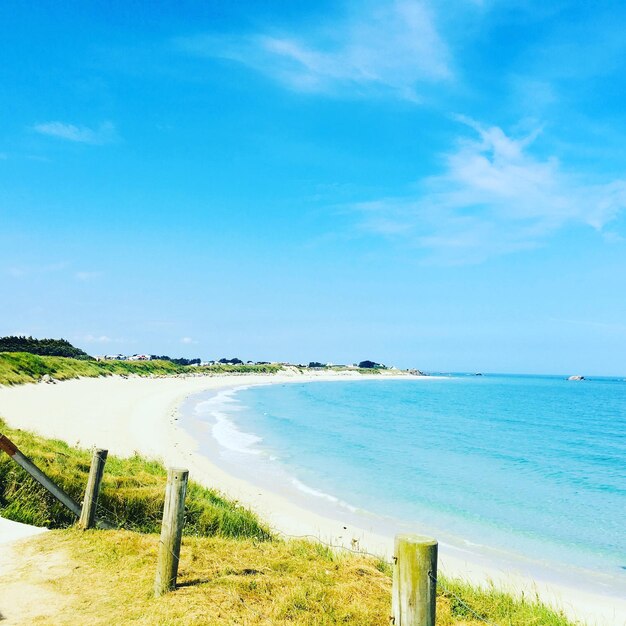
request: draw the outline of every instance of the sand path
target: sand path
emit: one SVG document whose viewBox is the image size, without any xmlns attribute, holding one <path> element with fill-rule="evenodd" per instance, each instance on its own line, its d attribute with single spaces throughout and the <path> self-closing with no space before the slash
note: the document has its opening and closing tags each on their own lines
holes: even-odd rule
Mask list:
<svg viewBox="0 0 626 626">
<path fill-rule="evenodd" d="M 16 532 L 24 538 L 5 542 L 9 533 L 0 536 L 1 543 L 0 548 L 0 621 L 8 626 L 34 624 L 52 624 L 56 616 L 63 614 L 69 605 L 68 597 L 53 590 L 54 581 L 65 574 L 70 566 L 70 558 L 61 552 L 42 549 L 41 541 L 32 541 L 30 536 L 41 534 L 42 529 L 19 525 L 23 527 Z M 0 519 L 0 533 L 8 529 L 14 522 L 7 524 L 7 520 Z"/>
</svg>

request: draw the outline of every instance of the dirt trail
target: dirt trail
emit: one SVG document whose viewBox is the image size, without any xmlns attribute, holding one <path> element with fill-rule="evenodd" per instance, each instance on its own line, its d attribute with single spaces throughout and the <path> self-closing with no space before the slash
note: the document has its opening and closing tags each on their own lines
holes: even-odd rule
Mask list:
<svg viewBox="0 0 626 626">
<path fill-rule="evenodd" d="M 46 535 L 21 540 L 0 545 L 0 622 L 3 626 L 45 624 L 55 623 L 55 618 L 62 614 L 69 605 L 71 598 L 55 590 L 55 581 L 77 566 L 62 550 L 46 548 Z"/>
</svg>

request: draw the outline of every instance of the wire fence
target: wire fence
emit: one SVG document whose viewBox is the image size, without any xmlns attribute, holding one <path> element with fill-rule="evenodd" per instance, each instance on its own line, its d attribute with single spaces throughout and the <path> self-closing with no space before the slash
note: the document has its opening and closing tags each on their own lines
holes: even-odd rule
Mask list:
<svg viewBox="0 0 626 626">
<path fill-rule="evenodd" d="M 279 535 L 286 538 L 297 539 L 310 539 L 322 544 L 332 549 L 338 549 L 361 555 L 369 556 L 392 567 L 397 562 L 394 556 L 392 560 L 387 560 L 375 554 L 373 554 L 363 549 L 356 549 L 348 547 L 344 545 L 331 544 L 313 535 L 292 535 L 276 531 L 275 532 Z M 453 598 L 471 614 L 480 621 L 491 626 L 499 626 L 499 625 L 483 616 L 476 611 L 464 600 L 430 572 L 427 573 L 429 577 L 441 591 L 443 595 Z"/>
<path fill-rule="evenodd" d="M 478 620 L 490 626 L 500 626 L 494 622 L 489 620 L 477 612 L 458 595 L 450 589 L 440 580 L 434 576 L 432 572 L 428 572 L 429 578 L 434 582 L 436 586 L 442 590 L 443 594 L 453 598 L 458 602 Z"/>
<path fill-rule="evenodd" d="M 335 550 L 342 550 L 360 555 L 368 556 L 383 562 L 389 565 L 393 565 L 393 562 L 382 558 L 378 555 L 369 552 L 361 548 L 353 548 L 340 544 L 332 544 L 324 541 L 320 538 L 314 535 L 309 534 L 301 535 L 292 535 L 275 530 L 273 530 L 274 534 L 284 538 L 293 539 L 309 539 Z"/>
</svg>

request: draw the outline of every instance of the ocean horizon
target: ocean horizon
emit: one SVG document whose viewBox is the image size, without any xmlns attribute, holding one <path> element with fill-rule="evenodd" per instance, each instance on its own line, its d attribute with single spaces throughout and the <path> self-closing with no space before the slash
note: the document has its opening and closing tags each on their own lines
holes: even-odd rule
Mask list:
<svg viewBox="0 0 626 626">
<path fill-rule="evenodd" d="M 626 546 L 623 529 L 626 506 L 626 381 L 622 378 L 592 377 L 580 382 L 567 381 L 564 376 L 483 374 L 454 374 L 447 377 L 326 381 L 240 387 L 213 394 L 200 394 L 190 399 L 184 412 L 205 426 L 199 448 L 230 472 L 278 491 L 300 492 L 307 506 L 333 513 L 366 517 L 371 526 L 391 532 L 412 530 L 435 536 L 442 543 L 502 565 L 543 577 L 619 595 L 626 593 Z"/>
</svg>

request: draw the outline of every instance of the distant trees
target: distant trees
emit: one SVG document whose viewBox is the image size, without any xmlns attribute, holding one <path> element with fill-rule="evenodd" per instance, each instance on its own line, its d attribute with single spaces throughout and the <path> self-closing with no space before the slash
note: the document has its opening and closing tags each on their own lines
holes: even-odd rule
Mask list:
<svg viewBox="0 0 626 626">
<path fill-rule="evenodd" d="M 65 339 L 36 339 L 32 337 L 20 336 L 8 336 L 4 337 L 0 337 L 0 352 L 24 352 L 41 356 L 53 356 L 66 357 L 86 360 L 90 360 L 93 358 L 82 350 L 75 347 Z"/>
<path fill-rule="evenodd" d="M 180 365 L 198 365 L 201 363 L 201 359 L 199 358 L 188 359 L 184 358 L 174 358 L 170 360 L 175 364 Z"/>
<path fill-rule="evenodd" d="M 308 365 L 309 368 L 325 368 L 326 366 L 325 364 L 318 362 L 310 362 Z"/>
<path fill-rule="evenodd" d="M 202 362 L 200 358 L 189 359 L 183 358 L 173 358 L 166 355 L 151 355 L 151 360 L 160 360 L 169 361 L 175 364 L 187 366 L 188 365 L 198 365 Z"/>
<path fill-rule="evenodd" d="M 366 369 L 386 369 L 386 366 L 382 364 L 377 363 L 370 360 L 364 360 L 366 361 L 361 361 L 358 365 L 359 368 Z"/>
<path fill-rule="evenodd" d="M 243 361 L 237 358 L 225 359 L 227 358 L 223 358 L 218 361 L 221 364 L 227 364 L 236 365 L 243 364 Z"/>
</svg>

